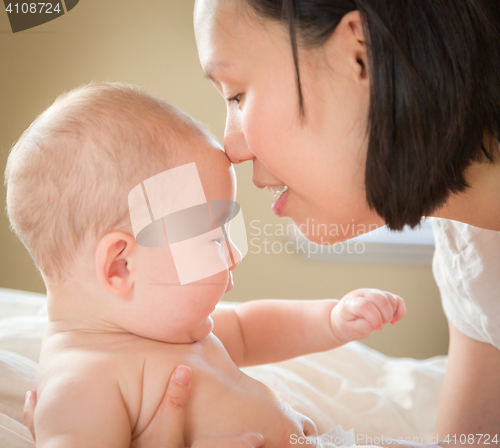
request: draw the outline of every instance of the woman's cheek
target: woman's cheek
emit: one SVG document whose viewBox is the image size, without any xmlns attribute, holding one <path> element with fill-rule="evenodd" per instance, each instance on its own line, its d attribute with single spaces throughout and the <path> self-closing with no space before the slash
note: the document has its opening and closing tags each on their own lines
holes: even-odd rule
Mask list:
<svg viewBox="0 0 500 448">
<path fill-rule="evenodd" d="M 258 149 L 261 145 L 261 141 L 259 121 L 258 107 L 255 107 L 250 94 L 245 97 L 246 101 L 243 108 L 240 112 L 241 127 L 246 143 L 252 152 L 258 157 Z"/>
<path fill-rule="evenodd" d="M 286 118 L 283 111 L 279 111 L 268 101 L 264 98 L 259 101 L 254 98 L 248 98 L 245 106 L 242 111 L 242 129 L 245 136 L 246 142 L 253 154 L 269 168 L 277 165 L 278 160 L 283 156 L 282 150 L 286 145 L 286 140 L 290 135 L 290 128 L 284 125 Z"/>
</svg>

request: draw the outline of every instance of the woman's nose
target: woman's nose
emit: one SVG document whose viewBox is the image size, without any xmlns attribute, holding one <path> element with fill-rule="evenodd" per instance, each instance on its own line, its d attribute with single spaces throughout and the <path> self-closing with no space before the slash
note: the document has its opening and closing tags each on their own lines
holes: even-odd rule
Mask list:
<svg viewBox="0 0 500 448">
<path fill-rule="evenodd" d="M 243 132 L 242 132 L 240 120 L 234 112 L 228 112 L 226 123 L 224 138 L 224 150 L 232 164 L 238 164 L 254 158 L 254 156 L 248 146 Z"/>
</svg>

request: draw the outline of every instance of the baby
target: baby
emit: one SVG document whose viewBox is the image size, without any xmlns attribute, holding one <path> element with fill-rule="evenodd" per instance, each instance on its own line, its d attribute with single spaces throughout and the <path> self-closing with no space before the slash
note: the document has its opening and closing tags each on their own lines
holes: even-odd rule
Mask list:
<svg viewBox="0 0 500 448">
<path fill-rule="evenodd" d="M 265 448 L 293 447 L 306 436 L 318 436 L 314 423 L 279 399 L 268 387 L 244 374 L 239 367 L 275 362 L 310 353 L 328 350 L 354 340 L 365 338 L 388 322 L 395 323 L 403 317 L 406 309 L 400 296 L 372 289 L 358 289 L 339 300 L 258 300 L 227 309 L 213 309 L 232 285 L 232 272 L 239 260 L 237 250 L 226 236 L 200 242 L 200 249 L 215 259 L 227 259 L 227 270 L 186 283 L 180 280 L 171 247 L 146 247 L 135 240 L 128 205 L 129 193 L 148 178 L 175 168 L 194 163 L 208 204 L 212 201 L 234 201 L 236 192 L 234 169 L 220 146 L 189 116 L 151 95 L 124 84 L 91 84 L 63 95 L 34 121 L 14 146 L 6 168 L 7 208 L 12 227 L 34 258 L 47 287 L 49 321 L 43 342 L 36 381 L 38 401 L 34 417 L 37 448 L 127 447 L 145 430 L 160 404 L 173 369 L 180 364 L 191 366 L 193 378 L 190 402 L 186 412 L 185 442 L 189 447 L 195 439 L 207 436 L 236 436 L 252 430 L 265 435 Z"/>
</svg>

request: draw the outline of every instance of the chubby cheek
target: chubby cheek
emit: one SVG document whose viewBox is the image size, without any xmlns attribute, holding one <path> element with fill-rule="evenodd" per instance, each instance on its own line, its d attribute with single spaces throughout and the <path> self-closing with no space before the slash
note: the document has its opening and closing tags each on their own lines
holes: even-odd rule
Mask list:
<svg viewBox="0 0 500 448">
<path fill-rule="evenodd" d="M 137 258 L 136 269 L 134 273 L 134 280 L 136 280 L 136 284 L 147 286 L 177 284 L 179 280 L 171 252 L 168 247 L 164 248 L 156 247 L 143 247 L 141 250 L 141 255 Z"/>
<path fill-rule="evenodd" d="M 225 292 L 229 278 L 229 272 L 225 270 L 211 276 L 183 286 L 179 287 L 180 292 L 179 303 L 179 309 L 186 310 L 184 314 L 183 322 L 189 322 L 193 325 L 198 324 L 211 314 Z"/>
<path fill-rule="evenodd" d="M 198 286 L 192 286 L 196 288 L 190 298 L 192 309 L 195 310 L 200 319 L 211 313 L 216 305 L 221 299 L 226 289 L 229 278 L 229 272 L 226 270 L 201 280 L 197 282 Z"/>
<path fill-rule="evenodd" d="M 167 248 L 141 248 L 140 255 L 134 260 L 136 267 L 134 273 L 134 298 L 125 304 L 128 308 L 125 319 L 127 328 L 137 334 L 142 336 L 174 343 L 192 342 L 193 338 L 204 337 L 211 331 L 211 325 L 208 318 L 226 290 L 229 273 L 225 270 L 206 278 L 184 285 L 180 285 L 171 253 Z M 217 250 L 211 249 L 213 257 L 224 257 Z M 210 247 L 216 247 L 215 243 L 211 243 Z"/>
</svg>

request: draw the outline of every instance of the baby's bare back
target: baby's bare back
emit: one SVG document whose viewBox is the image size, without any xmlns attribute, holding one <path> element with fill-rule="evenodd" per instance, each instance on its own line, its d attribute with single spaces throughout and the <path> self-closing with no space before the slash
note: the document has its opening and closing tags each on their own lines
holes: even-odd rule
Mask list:
<svg viewBox="0 0 500 448">
<path fill-rule="evenodd" d="M 92 397 L 95 403 L 89 408 L 97 412 L 102 409 L 104 421 L 111 414 L 123 415 L 118 426 L 131 440 L 139 436 L 149 424 L 160 404 L 173 369 L 180 364 L 188 365 L 192 370 L 191 395 L 187 410 L 184 434 L 186 446 L 190 446 L 194 440 L 206 436 L 238 436 L 247 431 L 256 431 L 262 433 L 266 440 L 265 448 L 280 448 L 297 444 L 298 436 L 316 435 L 316 428 L 310 420 L 295 411 L 263 384 L 247 376 L 234 364 L 221 343 L 213 334 L 193 344 L 169 344 L 128 334 L 72 333 L 51 335 L 45 339 L 40 362 L 36 386 L 41 406 L 35 412 L 43 412 L 43 402 L 48 403 L 60 384 L 92 383 L 92 390 L 98 389 L 98 393 L 72 398 L 65 406 L 78 408 Z M 85 408 L 76 413 L 83 419 L 81 424 L 96 425 L 100 420 L 94 417 L 85 422 Z M 40 427 L 50 416 L 37 419 Z M 35 426 L 38 442 L 38 431 L 44 429 Z M 103 424 L 101 431 L 108 431 Z"/>
</svg>

